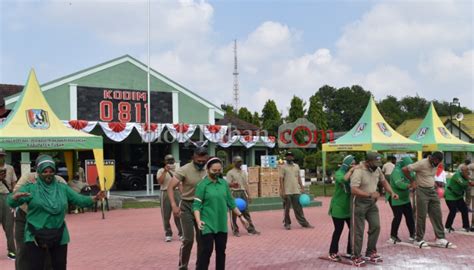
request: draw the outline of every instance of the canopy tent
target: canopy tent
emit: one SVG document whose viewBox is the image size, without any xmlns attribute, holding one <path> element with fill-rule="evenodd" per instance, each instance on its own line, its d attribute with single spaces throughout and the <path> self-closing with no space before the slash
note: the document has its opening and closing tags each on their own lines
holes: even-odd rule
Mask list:
<svg viewBox="0 0 474 270">
<path fill-rule="evenodd" d="M 343 136 L 332 142 L 324 143 L 322 146 L 322 155 L 323 175 L 326 175 L 326 152 L 347 151 L 382 151 L 405 152 L 414 152 L 422 150 L 422 145 L 415 141 L 409 139 L 396 132 L 384 119 L 377 108 L 373 97 L 371 97 L 365 110 L 362 116 L 353 128 Z"/>
<path fill-rule="evenodd" d="M 322 152 L 345 151 L 419 151 L 422 147 L 420 143 L 409 139 L 398 133 L 386 122 L 378 110 L 373 97 L 371 97 L 365 111 L 355 126 L 343 136 L 332 142 L 329 142 L 322 145 Z"/>
<path fill-rule="evenodd" d="M 422 150 L 427 152 L 436 151 L 445 151 L 470 152 L 474 152 L 474 144 L 468 143 L 457 138 L 453 135 L 448 130 L 440 119 L 432 103 L 431 103 L 427 114 L 420 125 L 416 130 L 409 138 L 422 144 Z"/>
<path fill-rule="evenodd" d="M 28 79 L 19 100 L 6 120 L 0 126 L 0 148 L 12 151 L 29 151 L 34 150 L 39 151 L 62 150 L 93 150 L 98 172 L 99 183 L 102 190 L 105 190 L 104 179 L 103 142 L 102 137 L 89 134 L 83 132 L 68 128 L 60 121 L 47 102 L 41 90 L 33 69 L 29 75 Z M 65 154 L 66 162 L 71 177 L 72 175 L 72 154 Z"/>
</svg>

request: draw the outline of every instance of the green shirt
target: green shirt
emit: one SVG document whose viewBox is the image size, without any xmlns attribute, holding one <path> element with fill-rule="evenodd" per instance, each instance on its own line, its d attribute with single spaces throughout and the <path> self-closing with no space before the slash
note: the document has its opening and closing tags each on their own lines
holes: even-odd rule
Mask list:
<svg viewBox="0 0 474 270">
<path fill-rule="evenodd" d="M 228 230 L 227 225 L 227 213 L 228 209 L 234 209 L 236 206 L 234 199 L 231 194 L 230 188 L 224 179 L 219 179 L 215 183 L 206 176 L 196 187 L 195 196 L 193 206 L 193 211 L 200 211 L 201 219 L 205 224 L 201 234 L 217 233 L 222 232 L 226 234 Z"/>
<path fill-rule="evenodd" d="M 409 188 L 410 182 L 404 175 L 402 170 L 402 166 L 398 163 L 397 165 L 390 176 L 390 185 L 393 191 L 393 192 L 399 196 L 399 197 L 398 201 L 392 198 L 392 205 L 397 206 L 404 205 L 410 203 L 410 192 Z M 390 195 L 387 191 L 386 196 L 387 200 L 390 196 Z"/>
<path fill-rule="evenodd" d="M 468 188 L 469 180 L 468 179 L 464 179 L 461 174 L 458 170 L 448 181 L 445 191 L 445 199 L 451 201 L 463 199 L 464 193 L 467 189 Z"/>
<path fill-rule="evenodd" d="M 59 185 L 61 192 L 64 192 L 65 196 L 63 196 L 64 200 L 62 203 L 63 210 L 57 215 L 52 215 L 44 210 L 41 204 L 38 203 L 38 198 L 36 194 L 37 184 L 35 183 L 28 183 L 20 188 L 18 192 L 26 192 L 32 194 L 29 196 L 20 198 L 17 200 L 12 200 L 13 193 L 8 196 L 8 203 L 12 208 L 17 207 L 25 203 L 28 204 L 27 221 L 33 225 L 37 229 L 49 228 L 50 229 L 60 228 L 65 220 L 65 214 L 69 203 L 73 204 L 80 207 L 85 207 L 92 206 L 93 202 L 92 197 L 80 195 L 71 189 L 68 185 L 60 183 Z M 70 240 L 69 234 L 66 225 L 65 227 L 60 244 L 62 245 L 67 244 Z M 34 238 L 27 225 L 25 228 L 25 242 L 33 242 Z"/>
<path fill-rule="evenodd" d="M 342 169 L 338 169 L 335 174 L 335 189 L 334 194 L 331 200 L 330 205 L 329 213 L 332 217 L 344 219 L 345 218 L 350 218 L 351 214 L 350 213 L 350 198 L 351 194 L 349 181 L 344 180 L 345 173 Z"/>
</svg>

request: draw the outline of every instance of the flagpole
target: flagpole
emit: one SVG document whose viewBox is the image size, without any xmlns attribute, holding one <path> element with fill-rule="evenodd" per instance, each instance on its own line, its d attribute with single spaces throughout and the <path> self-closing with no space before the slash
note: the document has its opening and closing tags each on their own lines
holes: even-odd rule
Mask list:
<svg viewBox="0 0 474 270">
<path fill-rule="evenodd" d="M 151 0 L 148 0 L 148 21 L 147 44 L 147 104 L 148 102 L 147 111 L 147 119 L 148 132 L 151 132 L 150 125 L 151 117 L 150 112 L 151 112 L 150 108 L 151 104 L 150 80 L 150 18 Z M 148 179 L 151 175 L 151 140 L 148 140 L 148 165 L 147 186 L 147 192 L 148 194 L 151 188 L 148 185 L 152 185 L 153 187 L 153 181 L 150 179 Z M 151 138 L 151 134 L 149 134 L 150 136 L 149 137 Z"/>
</svg>

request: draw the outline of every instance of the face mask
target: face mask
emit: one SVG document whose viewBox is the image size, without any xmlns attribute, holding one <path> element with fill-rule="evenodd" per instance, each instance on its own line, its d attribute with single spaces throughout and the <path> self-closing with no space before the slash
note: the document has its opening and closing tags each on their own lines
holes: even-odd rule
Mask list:
<svg viewBox="0 0 474 270">
<path fill-rule="evenodd" d="M 213 180 L 214 179 L 222 178 L 222 173 L 218 172 L 219 173 L 209 173 L 209 178 L 210 176 Z"/>
<path fill-rule="evenodd" d="M 376 171 L 378 167 L 376 165 L 370 164 L 369 164 L 368 168 L 369 166 L 369 171 L 374 172 Z"/>
<path fill-rule="evenodd" d="M 205 164 L 197 163 L 198 162 L 193 162 L 195 166 L 198 170 L 202 170 L 204 168 Z"/>
<path fill-rule="evenodd" d="M 287 160 L 288 165 L 289 164 L 293 164 L 295 162 L 292 160 Z"/>
</svg>

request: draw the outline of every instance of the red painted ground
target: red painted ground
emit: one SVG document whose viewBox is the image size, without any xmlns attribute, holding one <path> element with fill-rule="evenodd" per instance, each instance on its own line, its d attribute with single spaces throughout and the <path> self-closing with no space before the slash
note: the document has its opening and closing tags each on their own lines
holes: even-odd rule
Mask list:
<svg viewBox="0 0 474 270">
<path fill-rule="evenodd" d="M 68 269 L 78 270 L 91 269 L 111 270 L 132 269 L 176 269 L 180 242 L 176 240 L 165 244 L 159 208 L 152 209 L 118 210 L 108 212 L 106 220 L 102 220 L 100 213 L 88 213 L 68 216 L 67 220 L 72 240 L 69 246 Z M 261 236 L 249 236 L 244 234 L 239 238 L 229 236 L 227 252 L 227 269 L 337 269 L 350 267 L 336 263 L 331 263 L 317 258 L 327 253 L 333 228 L 332 222 L 327 213 L 329 198 L 323 198 L 323 207 L 305 209 L 306 216 L 316 229 L 301 229 L 293 218 L 293 230 L 287 231 L 282 229 L 282 211 L 254 212 L 252 216 L 257 227 L 262 232 Z M 381 216 L 382 232 L 379 241 L 378 249 L 384 258 L 383 269 L 405 269 L 409 268 L 420 269 L 474 269 L 474 237 L 455 234 L 448 235 L 448 240 L 456 244 L 459 248 L 449 250 L 437 248 L 425 250 L 387 244 L 392 214 L 390 208 L 380 200 L 379 205 Z M 0 269 L 14 269 L 14 263 L 6 258 L 6 240 L 2 233 L 0 239 L 0 250 L 5 251 L 0 257 Z M 400 237 L 405 240 L 408 236 L 404 221 L 401 222 Z M 426 240 L 434 239 L 431 225 L 428 221 Z M 346 232 L 342 236 L 340 250 L 345 252 Z M 460 228 L 460 218 L 459 213 L 454 226 Z M 443 216 L 447 216 L 447 208 L 443 202 Z M 194 248 L 191 264 L 195 263 L 195 250 Z M 383 268 L 376 266 L 370 266 L 367 268 Z M 210 269 L 214 269 L 212 262 Z"/>
</svg>

